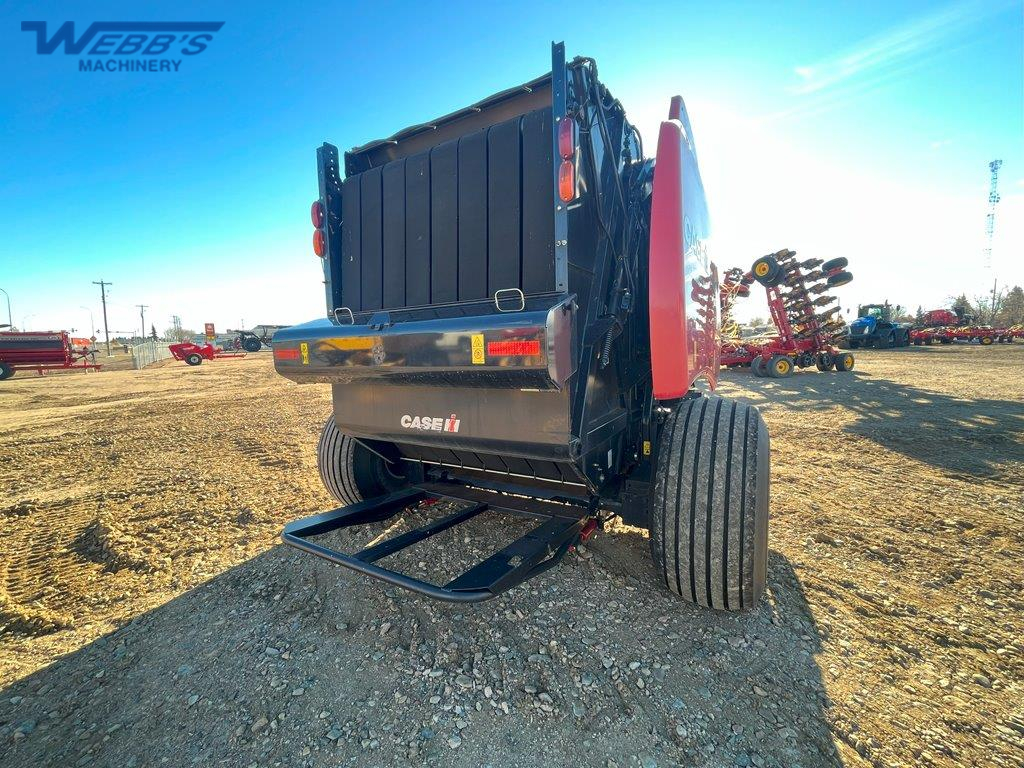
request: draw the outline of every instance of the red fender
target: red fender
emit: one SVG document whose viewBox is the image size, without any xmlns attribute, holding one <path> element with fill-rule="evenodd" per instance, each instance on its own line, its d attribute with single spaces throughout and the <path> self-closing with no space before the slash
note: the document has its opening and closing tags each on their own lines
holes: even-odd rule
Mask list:
<svg viewBox="0 0 1024 768">
<path fill-rule="evenodd" d="M 719 289 L 717 271 L 708 256 L 709 227 L 706 203 L 685 106 L 679 96 L 672 98 L 669 119 L 660 126 L 652 193 L 649 257 L 649 316 L 654 397 L 660 400 L 677 398 L 686 394 L 698 378 L 705 378 L 714 389 L 719 367 Z"/>
</svg>

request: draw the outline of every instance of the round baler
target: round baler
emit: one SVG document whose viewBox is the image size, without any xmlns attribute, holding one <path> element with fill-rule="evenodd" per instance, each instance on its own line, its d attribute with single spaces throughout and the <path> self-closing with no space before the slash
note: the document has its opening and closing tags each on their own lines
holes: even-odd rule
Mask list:
<svg viewBox="0 0 1024 768">
<path fill-rule="evenodd" d="M 276 371 L 297 382 L 332 385 L 333 410 L 322 431 L 317 453 L 321 479 L 341 507 L 285 526 L 284 542 L 352 570 L 444 601 L 473 602 L 491 598 L 551 568 L 615 516 L 648 530 L 657 579 L 685 600 L 715 609 L 742 610 L 756 605 L 765 587 L 769 506 L 769 436 L 756 407 L 712 394 L 719 367 L 719 277 L 711 255 L 708 216 L 691 129 L 681 97 L 674 98 L 658 134 L 656 158 L 645 158 L 639 134 L 601 81 L 593 59 L 565 60 L 564 47 L 554 45 L 550 73 L 462 110 L 344 153 L 325 143 L 317 152 L 320 195 L 312 207 L 314 253 L 323 260 L 328 317 L 278 331 L 272 342 Z M 537 527 L 443 585 L 380 565 L 378 561 L 479 516 L 489 509 L 538 520 Z M 436 498 L 458 502 L 441 516 L 352 554 L 332 548 L 320 536 L 341 528 L 379 523 Z"/>
</svg>

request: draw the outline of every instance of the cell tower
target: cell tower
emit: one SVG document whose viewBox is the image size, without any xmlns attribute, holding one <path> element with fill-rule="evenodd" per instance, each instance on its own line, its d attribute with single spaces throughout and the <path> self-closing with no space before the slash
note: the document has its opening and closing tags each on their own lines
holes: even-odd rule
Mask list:
<svg viewBox="0 0 1024 768">
<path fill-rule="evenodd" d="M 996 159 L 989 163 L 990 176 L 989 209 L 986 218 L 986 245 L 984 251 L 986 268 L 991 268 L 991 258 L 996 206 L 1000 201 L 1000 196 L 998 192 L 998 176 L 1002 163 L 1002 159 Z"/>
</svg>

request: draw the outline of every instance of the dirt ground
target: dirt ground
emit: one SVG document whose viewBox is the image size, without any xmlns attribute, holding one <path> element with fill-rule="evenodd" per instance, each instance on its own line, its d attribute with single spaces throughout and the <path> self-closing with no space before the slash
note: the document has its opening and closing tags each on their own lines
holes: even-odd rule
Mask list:
<svg viewBox="0 0 1024 768">
<path fill-rule="evenodd" d="M 334 506 L 318 480 L 313 447 L 330 402 L 326 387 L 295 385 L 275 376 L 266 353 L 189 368 L 173 361 L 147 370 L 40 377 L 21 374 L 0 388 L 0 766 L 568 766 L 1024 766 L 1024 344 L 986 348 L 960 346 L 860 352 L 853 374 L 801 372 L 787 380 L 755 379 L 745 371 L 727 372 L 721 391 L 760 405 L 772 434 L 773 477 L 768 599 L 741 617 L 699 610 L 673 598 L 655 580 L 644 531 L 622 527 L 600 534 L 559 567 L 498 599 L 472 607 L 437 604 L 361 578 L 277 543 L 283 522 Z M 484 516 L 395 563 L 416 573 L 454 572 L 514 536 L 516 521 Z M 436 514 L 436 508 L 416 510 L 371 532 L 338 534 L 336 544 L 351 547 Z"/>
</svg>

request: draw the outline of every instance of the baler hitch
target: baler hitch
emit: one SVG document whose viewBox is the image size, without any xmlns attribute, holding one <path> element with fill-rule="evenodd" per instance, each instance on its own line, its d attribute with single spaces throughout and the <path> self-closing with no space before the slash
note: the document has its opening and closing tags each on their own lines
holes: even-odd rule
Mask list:
<svg viewBox="0 0 1024 768">
<path fill-rule="evenodd" d="M 285 527 L 281 537 L 285 543 L 361 573 L 432 598 L 452 602 L 478 602 L 492 598 L 557 565 L 568 551 L 592 531 L 593 509 L 584 505 L 521 497 L 450 482 L 423 482 L 411 488 L 292 522 Z M 541 524 L 443 586 L 438 585 L 379 566 L 378 561 L 470 520 L 489 509 L 544 520 Z M 387 520 L 414 505 L 441 499 L 465 502 L 466 506 L 427 524 L 370 546 L 354 554 L 343 553 L 316 542 L 313 538 L 339 529 Z"/>
</svg>

